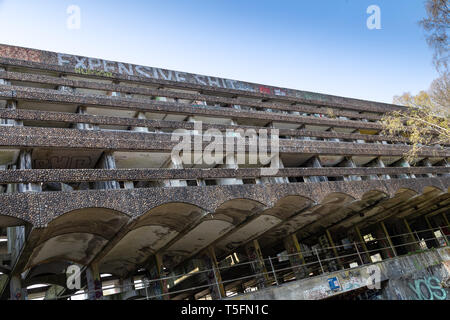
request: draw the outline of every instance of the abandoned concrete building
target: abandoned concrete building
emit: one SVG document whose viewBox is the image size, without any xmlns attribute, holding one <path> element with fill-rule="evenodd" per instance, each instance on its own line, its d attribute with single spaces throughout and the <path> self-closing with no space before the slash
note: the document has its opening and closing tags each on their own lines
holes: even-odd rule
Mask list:
<svg viewBox="0 0 450 320">
<path fill-rule="evenodd" d="M 420 148 L 417 161 L 409 163 L 404 156 L 411 146 L 406 138 L 383 135 L 380 120 L 384 113 L 404 107 L 395 105 L 334 96 L 117 62 L 5 45 L 0 47 L 0 299 L 148 299 L 449 299 L 450 252 L 449 223 L 450 149 L 443 145 Z M 192 153 L 182 151 L 192 162 L 173 158 L 173 149 L 186 137 L 199 142 Z M 224 155 L 214 150 L 215 162 L 203 159 L 212 139 L 225 139 Z M 258 148 L 264 145 L 270 147 L 265 160 L 250 161 Z M 245 141 L 240 153 L 227 149 L 237 141 Z"/>
</svg>

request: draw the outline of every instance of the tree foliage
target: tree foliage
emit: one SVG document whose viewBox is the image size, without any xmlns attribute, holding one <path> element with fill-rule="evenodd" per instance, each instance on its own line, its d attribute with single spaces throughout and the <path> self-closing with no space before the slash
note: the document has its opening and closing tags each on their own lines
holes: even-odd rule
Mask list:
<svg viewBox="0 0 450 320">
<path fill-rule="evenodd" d="M 427 0 L 425 3 L 427 17 L 420 21 L 427 34 L 427 41 L 429 46 L 434 49 L 433 61 L 441 76 L 437 79 L 433 81 L 428 91 L 421 91 L 415 96 L 408 93 L 394 97 L 394 104 L 406 106 L 405 110 L 397 110 L 387 114 L 383 117 L 382 122 L 384 129 L 382 133 L 390 135 L 401 135 L 408 139 L 412 146 L 411 150 L 406 155 L 407 160 L 414 161 L 420 149 L 426 146 L 436 146 L 442 148 L 450 144 L 450 129 L 449 125 L 450 107 L 450 72 L 448 71 L 449 49 L 449 40 L 447 32 L 450 27 L 449 9 L 449 0 Z"/>
<path fill-rule="evenodd" d="M 434 81 L 428 92 L 422 90 L 418 95 L 413 95 L 406 93 L 400 96 L 395 96 L 393 103 L 405 106 L 405 110 L 397 110 L 387 114 L 383 117 L 382 121 L 384 129 L 383 133 L 389 135 L 401 135 L 408 139 L 412 146 L 411 150 L 405 155 L 410 162 L 415 159 L 418 152 L 425 146 L 434 146 L 442 148 L 446 145 L 450 144 L 450 131 L 449 120 L 450 110 L 449 96 L 450 86 L 448 73 L 444 75 Z"/>
<path fill-rule="evenodd" d="M 450 23 L 449 12 L 450 14 L 449 0 L 427 0 L 425 4 L 427 15 L 427 17 L 420 21 L 420 25 L 424 28 L 427 34 L 427 42 L 430 47 L 434 49 L 433 62 L 438 70 L 448 70 L 449 54 L 449 39 L 447 32 L 450 27 Z"/>
</svg>

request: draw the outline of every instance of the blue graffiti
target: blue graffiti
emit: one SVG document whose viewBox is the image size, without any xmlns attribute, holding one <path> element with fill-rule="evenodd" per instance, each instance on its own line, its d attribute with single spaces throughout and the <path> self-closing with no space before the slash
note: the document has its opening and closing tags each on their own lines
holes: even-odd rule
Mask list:
<svg viewBox="0 0 450 320">
<path fill-rule="evenodd" d="M 414 281 L 414 285 L 410 283 L 409 286 L 413 291 L 416 295 L 418 300 L 445 300 L 447 297 L 447 292 L 441 287 L 439 279 L 433 276 L 423 279 L 419 279 Z"/>
</svg>

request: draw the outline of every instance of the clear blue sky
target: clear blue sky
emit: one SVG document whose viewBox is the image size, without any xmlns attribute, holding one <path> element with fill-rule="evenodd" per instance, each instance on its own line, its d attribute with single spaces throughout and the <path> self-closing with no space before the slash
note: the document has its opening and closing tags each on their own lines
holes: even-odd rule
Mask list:
<svg viewBox="0 0 450 320">
<path fill-rule="evenodd" d="M 424 33 L 417 23 L 425 15 L 424 0 L 334 0 L 309 1 L 191 0 L 149 1 L 81 0 L 0 0 L 0 43 L 9 44 L 133 63 L 304 90 L 392 103 L 392 96 L 408 91 L 414 93 L 427 88 L 437 75 L 432 64 L 432 52 L 426 44 Z M 66 27 L 67 7 L 73 4 L 81 8 L 81 29 L 71 31 Z M 366 27 L 367 7 L 374 4 L 381 8 L 381 30 L 370 30 Z"/>
</svg>

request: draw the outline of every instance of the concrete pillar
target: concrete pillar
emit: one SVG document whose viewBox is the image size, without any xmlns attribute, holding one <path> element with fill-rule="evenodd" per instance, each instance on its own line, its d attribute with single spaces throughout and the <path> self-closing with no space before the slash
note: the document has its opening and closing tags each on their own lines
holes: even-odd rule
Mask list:
<svg viewBox="0 0 450 320">
<path fill-rule="evenodd" d="M 129 292 L 135 290 L 134 280 L 133 277 L 129 277 L 129 278 L 119 280 L 120 292 Z"/>
<path fill-rule="evenodd" d="M 5 79 L 0 79 L 0 85 L 9 85 L 11 84 L 10 81 L 9 81 Z M 4 67 L 0 67 L 0 71 L 4 72 L 7 71 Z"/>
<path fill-rule="evenodd" d="M 94 130 L 95 128 L 92 124 L 78 123 L 76 125 L 76 129 L 83 130 Z M 79 106 L 77 109 L 77 113 L 80 114 L 87 114 L 87 108 L 84 106 Z"/>
<path fill-rule="evenodd" d="M 450 227 L 450 224 L 447 217 L 445 212 L 444 212 L 440 215 L 442 215 L 443 219 L 445 222 L 446 226 Z"/>
<path fill-rule="evenodd" d="M 214 248 L 210 245 L 201 257 L 203 266 L 203 270 L 210 270 L 203 273 L 206 277 L 209 285 L 210 293 L 212 299 L 215 300 L 224 298 L 226 296 L 216 256 Z"/>
<path fill-rule="evenodd" d="M 0 125 L 9 126 L 19 125 L 19 126 L 23 125 L 23 122 L 21 121 L 10 119 L 0 119 Z M 10 110 L 16 110 L 17 108 L 17 102 L 13 100 L 7 100 L 4 106 L 5 109 Z"/>
<path fill-rule="evenodd" d="M 381 158 L 376 158 L 364 166 L 369 167 L 385 168 L 385 165 Z M 389 175 L 369 175 L 368 178 L 364 177 L 363 180 L 377 180 L 381 178 L 382 179 L 391 179 Z"/>
<path fill-rule="evenodd" d="M 256 180 L 257 183 L 271 183 L 276 184 L 289 183 L 289 181 L 288 177 L 262 177 Z M 276 161 L 276 163 L 274 167 L 277 167 L 281 169 L 284 168 L 284 165 L 280 157 L 277 157 L 276 160 L 272 160 L 272 161 Z"/>
<path fill-rule="evenodd" d="M 403 221 L 409 235 L 410 241 L 412 244 L 409 246 L 413 248 L 413 250 L 420 249 L 420 244 L 418 243 L 418 239 L 415 238 L 414 233 L 413 233 L 407 220 L 408 219 L 403 219 Z"/>
<path fill-rule="evenodd" d="M 27 294 L 27 289 L 25 288 L 20 274 L 18 275 L 12 275 L 10 281 L 10 300 L 26 300 L 28 299 Z"/>
<path fill-rule="evenodd" d="M 187 181 L 185 180 L 172 179 L 162 180 L 163 186 L 168 187 L 176 187 L 187 186 Z M 183 169 L 183 164 L 180 159 L 170 158 L 169 159 L 163 167 L 167 168 L 176 169 Z"/>
<path fill-rule="evenodd" d="M 20 154 L 19 155 L 19 169 L 32 169 L 32 150 L 21 150 Z M 41 184 L 29 183 L 22 183 L 18 185 L 18 188 L 19 192 L 38 192 L 42 191 Z"/>
<path fill-rule="evenodd" d="M 395 164 L 399 167 L 408 167 L 409 169 L 410 165 L 409 162 L 404 159 L 401 159 Z M 402 179 L 416 178 L 414 174 L 399 174 L 398 177 Z"/>
<path fill-rule="evenodd" d="M 337 249 L 333 240 L 331 236 L 331 234 L 327 228 L 326 230 L 326 235 L 330 244 L 330 245 L 332 248 L 335 258 L 337 258 L 337 261 L 340 267 L 340 268 L 344 269 L 344 266 L 340 258 L 338 258 L 339 255 Z"/>
<path fill-rule="evenodd" d="M 341 167 L 355 168 L 357 167 L 352 158 L 353 157 L 347 157 L 338 165 Z M 352 175 L 348 176 L 344 176 L 344 181 L 358 181 L 362 180 L 360 176 Z"/>
<path fill-rule="evenodd" d="M 236 154 L 232 153 L 228 153 L 225 158 L 225 164 L 220 166 L 220 167 L 230 169 L 238 169 L 239 167 L 238 163 L 237 162 L 237 158 Z M 220 179 L 216 179 L 217 186 L 218 185 L 228 185 L 243 184 L 243 183 L 242 179 L 238 178 L 222 178 Z"/>
<path fill-rule="evenodd" d="M 431 167 L 433 166 L 428 158 L 427 158 L 422 161 L 423 165 L 423 166 L 427 167 Z M 428 177 L 435 177 L 436 175 L 437 174 L 428 173 L 423 176 Z"/>
<path fill-rule="evenodd" d="M 245 245 L 245 248 L 249 261 L 252 261 L 251 266 L 253 271 L 256 276 L 256 284 L 259 290 L 267 287 L 269 278 L 267 270 L 265 266 L 264 260 L 259 244 L 257 240 L 253 240 Z"/>
<path fill-rule="evenodd" d="M 103 295 L 102 287 L 102 283 L 99 271 L 98 264 L 94 263 L 89 266 L 86 269 L 87 286 L 88 290 L 88 299 L 91 300 L 98 300 L 102 299 Z"/>
<path fill-rule="evenodd" d="M 284 238 L 284 246 L 289 256 L 290 265 L 293 267 L 293 272 L 297 280 L 303 279 L 308 276 L 308 271 L 306 266 L 300 266 L 305 264 L 305 260 L 302 253 L 301 248 L 296 235 L 292 234 Z"/>
<path fill-rule="evenodd" d="M 319 156 L 314 156 L 307 162 L 306 167 L 308 167 L 321 168 L 322 166 L 319 158 L 317 157 Z M 328 178 L 325 176 L 312 176 L 308 177 L 304 177 L 304 181 L 307 182 L 323 182 L 328 181 Z"/>
<path fill-rule="evenodd" d="M 435 242 L 438 248 L 440 245 L 439 239 L 436 236 L 434 232 L 438 230 L 436 229 L 434 229 L 431 223 L 429 218 L 427 216 L 423 217 L 425 218 L 426 223 L 428 227 L 428 229 L 432 229 L 430 231 L 433 236 Z"/>
<path fill-rule="evenodd" d="M 357 235 L 358 239 L 362 246 L 364 251 L 364 255 L 366 259 L 365 263 L 370 263 L 372 262 L 370 256 L 370 252 L 369 254 L 368 249 L 365 241 L 362 235 L 358 226 L 356 226 L 354 227 L 355 231 L 356 235 Z"/>
<path fill-rule="evenodd" d="M 150 131 L 149 130 L 147 127 L 132 127 L 132 131 L 137 132 L 142 132 L 146 133 Z M 144 112 L 138 112 L 135 117 L 135 118 L 142 119 L 147 119 Z"/>
<path fill-rule="evenodd" d="M 160 279 L 168 276 L 164 270 L 163 263 L 161 255 L 157 253 L 151 257 L 148 264 L 146 268 L 147 270 L 147 277 L 149 281 L 148 288 L 148 293 L 152 298 L 150 299 L 163 300 L 169 300 L 168 290 L 167 285 L 167 279 Z"/>
<path fill-rule="evenodd" d="M 112 152 L 105 152 L 102 156 L 97 164 L 97 168 L 106 169 L 116 169 L 116 165 L 114 156 Z M 120 184 L 116 181 L 102 181 L 100 182 L 95 182 L 95 188 L 98 189 L 120 189 Z"/>
<path fill-rule="evenodd" d="M 323 139 L 327 141 L 337 142 L 341 142 L 341 139 L 337 138 L 330 138 L 326 139 Z M 331 128 L 327 131 L 332 132 L 337 132 L 333 129 L 335 128 Z"/>
<path fill-rule="evenodd" d="M 388 242 L 392 252 L 394 256 L 397 256 L 397 252 L 392 241 L 385 225 L 384 222 L 380 222 L 380 226 L 382 229 Z"/>
</svg>

